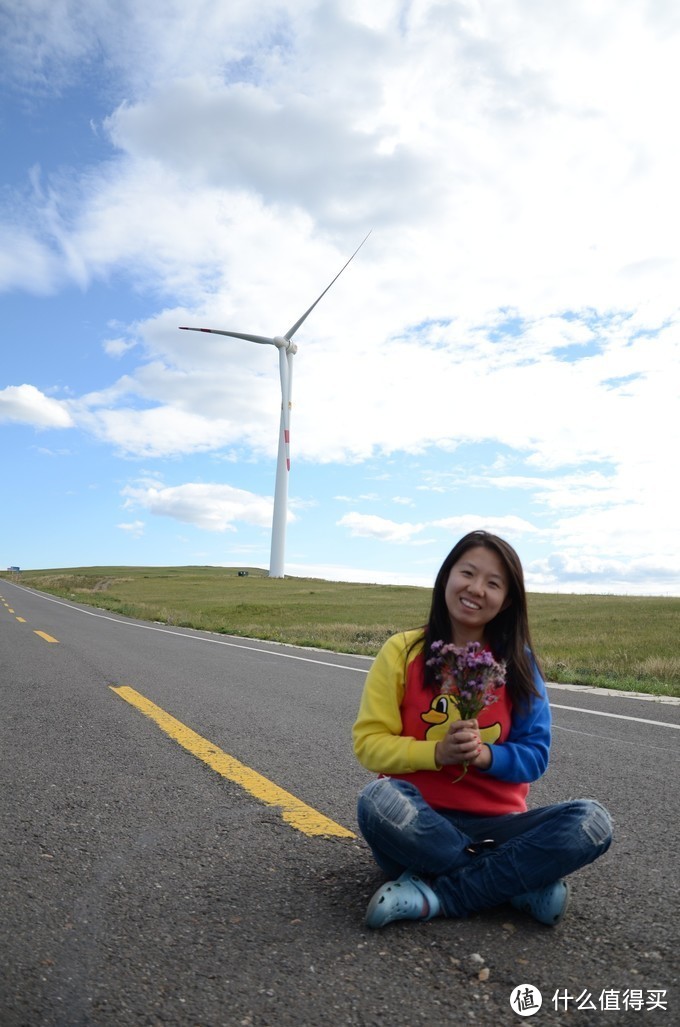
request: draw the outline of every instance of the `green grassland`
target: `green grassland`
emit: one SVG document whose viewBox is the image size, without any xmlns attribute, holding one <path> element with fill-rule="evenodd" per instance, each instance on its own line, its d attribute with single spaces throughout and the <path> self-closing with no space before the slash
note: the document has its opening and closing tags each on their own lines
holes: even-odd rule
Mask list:
<svg viewBox="0 0 680 1027">
<path fill-rule="evenodd" d="M 372 656 L 391 633 L 421 625 L 427 617 L 431 590 L 417 587 L 358 584 L 301 578 L 270 579 L 264 570 L 250 568 L 247 576 L 239 576 L 235 568 L 201 567 L 94 567 L 53 570 L 24 571 L 16 578 L 22 585 L 138 619 L 214 632 Z M 534 645 L 548 680 L 676 696 L 680 696 L 680 657 L 678 653 L 680 598 L 575 595 L 529 594 L 529 605 Z"/>
</svg>

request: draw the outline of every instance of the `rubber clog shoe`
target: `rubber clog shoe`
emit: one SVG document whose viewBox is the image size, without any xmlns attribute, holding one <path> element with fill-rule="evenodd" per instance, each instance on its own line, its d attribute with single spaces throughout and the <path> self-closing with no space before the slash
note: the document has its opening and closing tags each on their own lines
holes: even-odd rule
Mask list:
<svg viewBox="0 0 680 1027">
<path fill-rule="evenodd" d="M 565 880 L 559 880 L 550 885 L 524 894 L 511 899 L 512 906 L 521 911 L 528 913 L 538 921 L 552 927 L 561 921 L 567 909 L 570 895 L 570 886 Z"/>
<path fill-rule="evenodd" d="M 440 903 L 434 892 L 419 876 L 407 870 L 395 881 L 389 882 L 379 888 L 373 896 L 368 906 L 365 921 L 367 926 L 374 929 L 382 927 L 393 921 L 401 919 L 429 920 L 438 915 L 440 910 Z M 425 914 L 422 909 L 427 903 L 428 910 Z"/>
</svg>

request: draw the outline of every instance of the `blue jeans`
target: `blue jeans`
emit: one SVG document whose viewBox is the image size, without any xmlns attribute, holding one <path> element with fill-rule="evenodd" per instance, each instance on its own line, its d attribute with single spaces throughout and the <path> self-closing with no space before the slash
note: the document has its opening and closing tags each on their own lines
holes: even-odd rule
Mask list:
<svg viewBox="0 0 680 1027">
<path fill-rule="evenodd" d="M 494 816 L 481 816 L 455 811 L 433 809 L 411 782 L 385 777 L 370 782 L 360 793 L 358 807 L 358 824 L 378 864 L 391 880 L 408 868 L 427 879 L 440 901 L 444 916 L 463 917 L 549 884 L 594 861 L 610 847 L 612 835 L 610 814 L 597 802 L 586 799 L 574 800 L 525 812 Z M 494 845 L 467 852 L 469 846 L 491 839 Z"/>
</svg>

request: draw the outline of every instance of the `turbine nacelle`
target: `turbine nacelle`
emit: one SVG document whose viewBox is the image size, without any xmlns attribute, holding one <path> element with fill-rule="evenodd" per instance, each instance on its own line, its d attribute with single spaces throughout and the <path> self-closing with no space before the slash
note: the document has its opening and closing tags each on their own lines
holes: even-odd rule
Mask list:
<svg viewBox="0 0 680 1027">
<path fill-rule="evenodd" d="M 297 345 L 293 343 L 285 337 L 281 336 L 276 336 L 270 341 L 279 349 L 294 355 L 297 351 Z"/>
</svg>

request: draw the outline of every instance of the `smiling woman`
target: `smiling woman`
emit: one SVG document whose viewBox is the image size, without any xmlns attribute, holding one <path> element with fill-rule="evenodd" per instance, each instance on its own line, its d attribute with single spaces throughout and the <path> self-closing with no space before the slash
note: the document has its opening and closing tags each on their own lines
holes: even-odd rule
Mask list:
<svg viewBox="0 0 680 1027">
<path fill-rule="evenodd" d="M 552 927 L 564 917 L 571 890 L 564 877 L 601 856 L 611 844 L 612 830 L 608 812 L 594 800 L 575 800 L 528 811 L 529 786 L 547 770 L 551 735 L 551 718 L 545 683 L 531 647 L 522 568 L 517 554 L 504 540 L 480 530 L 461 538 L 442 564 L 433 589 L 430 615 L 424 628 L 394 636 L 383 647 L 368 675 L 353 733 L 355 752 L 364 767 L 379 774 L 359 795 L 358 821 L 377 863 L 390 880 L 373 895 L 366 914 L 367 927 L 379 928 L 399 919 L 428 920 L 435 916 L 460 917 L 507 902 Z M 469 717 L 470 693 L 483 679 L 482 664 L 494 667 L 476 716 Z M 453 642 L 459 662 L 447 667 L 453 683 L 441 676 L 441 656 Z M 492 662 L 482 658 L 486 649 Z"/>
<path fill-rule="evenodd" d="M 482 642 L 485 626 L 509 604 L 509 585 L 502 561 L 494 551 L 478 545 L 467 551 L 462 558 L 454 563 L 450 570 L 445 589 L 445 600 L 452 626 L 453 641 L 457 646 L 472 641 Z"/>
</svg>

